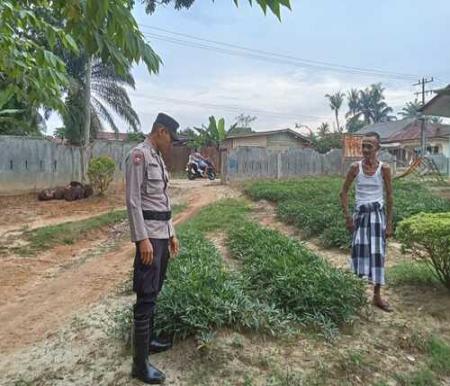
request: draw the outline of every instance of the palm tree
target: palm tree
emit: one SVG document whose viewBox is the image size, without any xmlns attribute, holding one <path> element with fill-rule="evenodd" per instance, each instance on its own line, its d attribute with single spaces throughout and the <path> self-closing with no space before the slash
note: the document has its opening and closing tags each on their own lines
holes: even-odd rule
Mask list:
<svg viewBox="0 0 450 386">
<path fill-rule="evenodd" d="M 347 96 L 349 111 L 345 114 L 348 119 L 347 124 L 347 128 L 350 132 L 358 130 L 363 124 L 367 125 L 373 123 L 384 121 L 396 120 L 396 117 L 391 114 L 394 110 L 386 104 L 384 94 L 384 88 L 378 83 L 361 90 L 351 89 Z"/>
<path fill-rule="evenodd" d="M 416 118 L 418 113 L 418 111 L 422 105 L 417 99 L 415 101 L 411 102 L 407 102 L 405 105 L 398 114 L 404 119 L 407 118 Z"/>
<path fill-rule="evenodd" d="M 338 114 L 344 100 L 344 98 L 345 94 L 339 91 L 334 94 L 326 94 L 325 97 L 329 99 L 330 107 L 335 113 L 336 125 L 336 130 L 339 132 L 343 131 L 342 130 L 341 126 L 340 126 Z"/>
<path fill-rule="evenodd" d="M 330 133 L 329 125 L 327 122 L 323 122 L 318 128 L 318 135 L 320 138 L 324 138 L 326 135 Z"/>
<path fill-rule="evenodd" d="M 123 120 L 133 132 L 137 132 L 140 124 L 138 116 L 132 107 L 131 102 L 127 93 L 126 86 L 134 88 L 135 84 L 130 67 L 122 74 L 118 73 L 112 65 L 103 63 L 98 59 L 94 59 L 91 67 L 90 86 L 91 91 L 90 100 L 90 137 L 95 138 L 97 132 L 105 131 L 105 122 L 116 134 L 120 131 L 114 118 L 113 113 Z M 65 126 L 64 135 L 73 144 L 83 144 L 83 106 L 85 94 L 85 79 L 90 77 L 85 77 L 85 57 L 71 57 L 65 59 L 70 79 L 70 84 L 65 103 L 67 110 L 63 117 Z"/>
</svg>

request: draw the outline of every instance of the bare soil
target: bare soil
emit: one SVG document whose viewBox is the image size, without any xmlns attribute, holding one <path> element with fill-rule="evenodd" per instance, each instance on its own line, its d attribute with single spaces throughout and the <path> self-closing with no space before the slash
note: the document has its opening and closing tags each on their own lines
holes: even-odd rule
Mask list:
<svg viewBox="0 0 450 386">
<path fill-rule="evenodd" d="M 10 256 L 0 260 L 0 322 L 2 326 L 0 333 L 0 351 L 4 354 L 46 338 L 56 329 L 69 320 L 82 309 L 99 301 L 115 287 L 129 276 L 134 254 L 134 247 L 128 239 L 128 228 L 126 222 L 111 229 L 96 230 L 85 239 L 71 245 L 58 246 L 35 257 Z M 202 207 L 225 196 L 223 187 L 217 183 L 198 182 L 187 184 L 183 181 L 174 181 L 173 186 L 174 202 L 185 202 L 187 207 L 173 219 L 175 225 L 187 220 Z M 98 211 L 93 210 L 94 203 L 87 200 L 72 203 L 72 207 L 63 202 L 66 217 L 47 218 L 47 213 L 35 203 L 35 213 L 41 213 L 41 217 L 36 217 L 34 221 L 45 221 L 47 225 L 59 223 L 64 219 L 73 218 L 72 210 L 78 215 L 81 206 L 86 210 L 91 210 L 91 216 L 98 215 Z M 120 201 L 117 196 L 108 203 L 103 203 L 99 206 L 104 208 Z M 18 206 L 19 200 L 14 208 L 9 208 L 10 214 L 14 210 L 20 214 L 23 209 Z M 25 202 L 25 206 L 29 206 L 30 202 Z M 18 329 L 17 326 L 27 326 Z M 15 199 L 8 197 L 11 202 Z"/>
</svg>

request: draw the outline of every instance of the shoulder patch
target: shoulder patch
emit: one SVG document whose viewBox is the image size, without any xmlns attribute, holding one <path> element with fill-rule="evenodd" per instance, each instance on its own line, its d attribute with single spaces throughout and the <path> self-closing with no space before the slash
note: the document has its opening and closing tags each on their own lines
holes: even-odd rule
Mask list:
<svg viewBox="0 0 450 386">
<path fill-rule="evenodd" d="M 134 165 L 140 165 L 144 160 L 144 156 L 141 150 L 139 150 L 135 149 L 132 153 L 131 157 Z"/>
</svg>

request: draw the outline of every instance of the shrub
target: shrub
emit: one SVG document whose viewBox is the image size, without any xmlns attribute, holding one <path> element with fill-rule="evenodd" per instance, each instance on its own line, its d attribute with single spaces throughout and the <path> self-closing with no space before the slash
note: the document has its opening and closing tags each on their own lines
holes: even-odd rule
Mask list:
<svg viewBox="0 0 450 386">
<path fill-rule="evenodd" d="M 101 157 L 94 158 L 90 160 L 88 170 L 88 175 L 89 179 L 95 190 L 102 194 L 106 191 L 113 179 L 113 175 L 116 167 L 114 160 L 108 156 L 99 156 Z"/>
<path fill-rule="evenodd" d="M 397 233 L 399 240 L 403 243 L 404 251 L 409 251 L 417 258 L 427 263 L 432 269 L 432 271 L 441 282 L 450 290 L 450 212 L 445 213 L 421 213 L 402 221 L 399 226 Z"/>
</svg>

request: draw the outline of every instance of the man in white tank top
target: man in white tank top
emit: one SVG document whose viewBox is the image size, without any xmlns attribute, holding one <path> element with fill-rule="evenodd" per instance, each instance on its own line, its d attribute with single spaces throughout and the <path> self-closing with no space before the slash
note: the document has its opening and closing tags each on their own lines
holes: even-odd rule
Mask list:
<svg viewBox="0 0 450 386">
<path fill-rule="evenodd" d="M 341 193 L 341 201 L 347 228 L 353 234 L 352 245 L 351 267 L 354 273 L 363 278 L 367 278 L 374 286 L 373 304 L 385 311 L 392 312 L 392 307 L 381 297 L 381 286 L 385 284 L 384 277 L 384 268 L 386 244 L 386 238 L 392 237 L 393 229 L 393 196 L 391 172 L 390 167 L 378 160 L 377 155 L 380 148 L 380 139 L 378 133 L 368 133 L 363 137 L 362 144 L 363 160 L 352 164 L 345 180 Z M 356 204 L 353 216 L 349 214 L 348 193 L 354 179 L 355 181 Z"/>
</svg>

